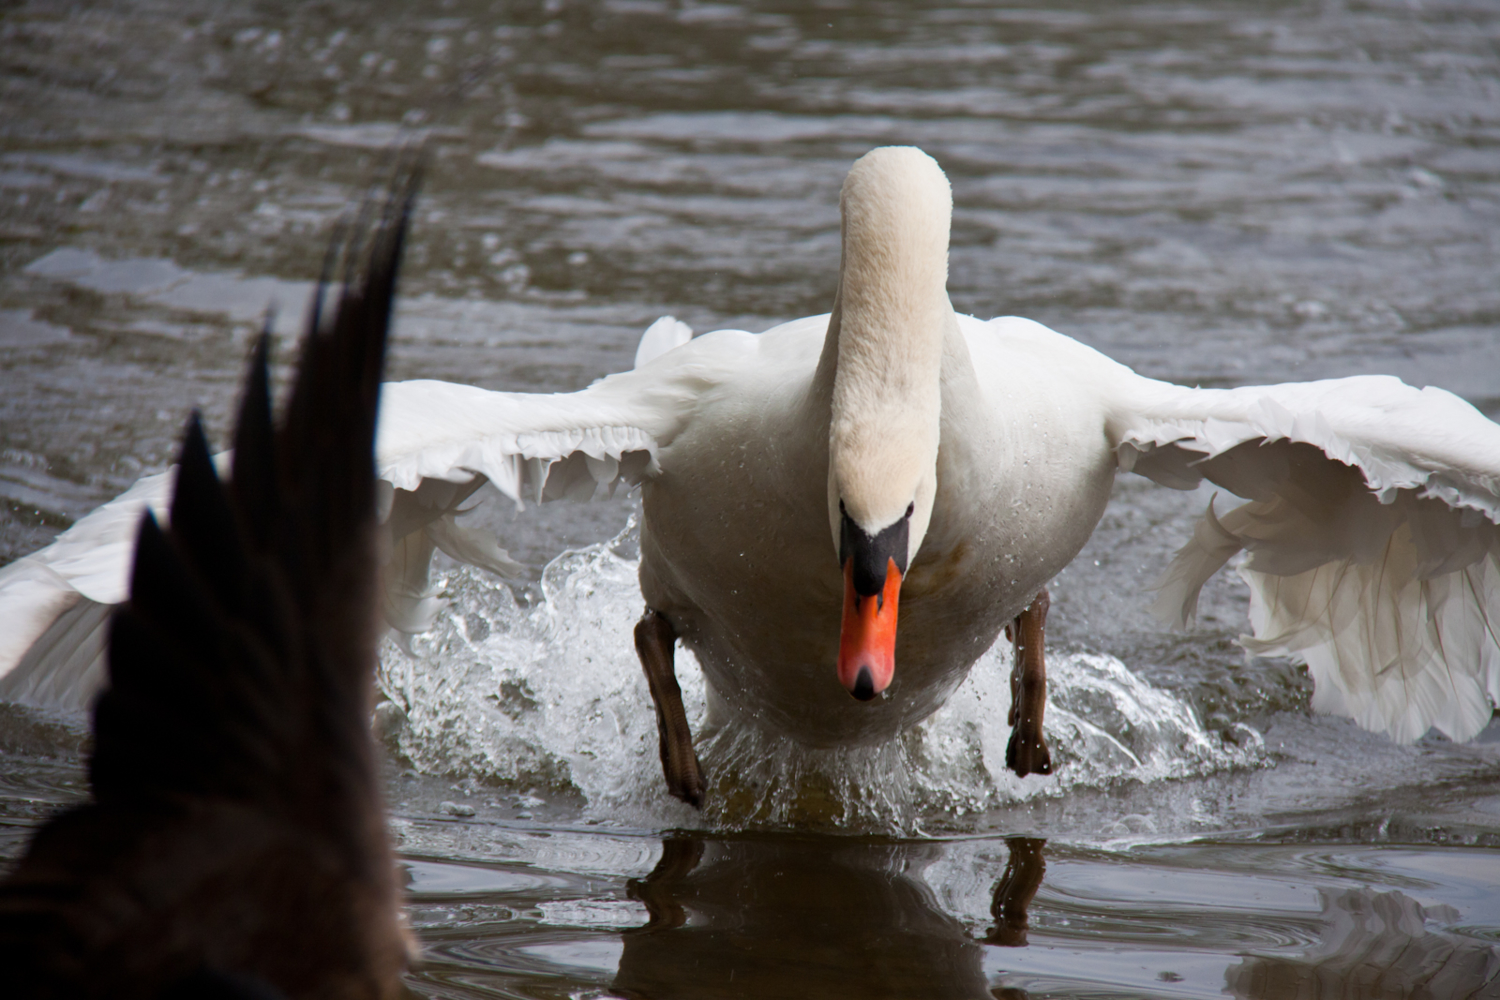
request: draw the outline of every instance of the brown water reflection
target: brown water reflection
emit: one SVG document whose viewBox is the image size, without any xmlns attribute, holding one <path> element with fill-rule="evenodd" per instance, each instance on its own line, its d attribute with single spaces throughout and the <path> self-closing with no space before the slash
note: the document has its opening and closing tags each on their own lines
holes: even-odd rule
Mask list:
<svg viewBox="0 0 1500 1000">
<path fill-rule="evenodd" d="M 1245 1000 L 1438 1000 L 1494 997 L 1500 990 L 1500 952 L 1492 938 L 1459 916 L 1466 892 L 1434 882 L 1421 854 L 1358 848 L 1308 850 L 1240 841 L 1119 854 L 1051 845 L 1039 837 L 917 842 L 786 835 L 729 836 L 678 831 L 664 836 L 650 871 L 632 879 L 559 879 L 525 865 L 465 868 L 421 862 L 414 888 L 418 916 L 463 901 L 471 939 L 462 944 L 452 931 L 424 930 L 433 960 L 417 977 L 419 990 L 445 996 L 460 982 L 476 994 L 551 996 L 543 984 L 568 982 L 570 995 L 653 999 L 826 996 L 855 998 L 1198 997 L 1229 995 Z M 1466 852 L 1452 860 L 1481 879 L 1472 890 L 1483 895 L 1488 852 Z M 577 834 L 557 829 L 551 850 L 556 858 L 578 850 Z M 542 925 L 524 931 L 517 923 L 527 911 L 543 913 Z M 504 912 L 510 920 L 487 924 L 475 918 Z M 627 900 L 642 907 L 633 921 L 621 907 Z M 1214 868 L 1239 869 L 1227 878 Z"/>
<path fill-rule="evenodd" d="M 859 998 L 1027 998 L 1024 988 L 990 985 L 980 946 L 1027 947 L 1028 908 L 1045 880 L 1045 839 L 1005 837 L 1008 856 L 990 905 L 994 924 L 979 936 L 943 908 L 919 874 L 937 851 L 904 845 L 736 840 L 676 834 L 663 840 L 661 860 L 646 878 L 628 882 L 628 895 L 647 906 L 649 922 L 622 935 L 624 946 L 611 991 L 631 1000 L 806 995 Z M 1399 890 L 1319 890 L 1318 940 L 1294 955 L 1248 957 L 1226 969 L 1224 992 L 1242 1000 L 1407 1000 L 1493 996 L 1500 992 L 1500 955 L 1493 946 L 1431 928 L 1459 920 L 1458 910 L 1441 904 L 1425 906 Z M 1169 971 L 1160 977 L 1164 984 L 1182 979 Z M 1057 943 L 1047 934 L 1039 947 Z"/>
<path fill-rule="evenodd" d="M 915 876 L 937 852 L 930 848 L 824 840 L 789 843 L 678 836 L 664 839 L 662 858 L 647 878 L 629 882 L 629 895 L 647 905 L 651 921 L 623 936 L 624 950 L 611 989 L 631 1000 L 806 995 L 859 998 L 969 998 L 989 996 L 980 943 L 1024 947 L 1028 904 L 1040 885 L 1045 867 L 1040 838 L 1008 838 L 1010 857 L 994 895 L 995 928 L 977 940 L 957 918 L 943 911 L 929 886 Z"/>
<path fill-rule="evenodd" d="M 995 923 L 983 940 L 988 943 L 1006 947 L 1022 947 L 1027 944 L 1028 908 L 1042 883 L 1045 872 L 1044 848 L 1046 841 L 1040 838 L 1012 837 L 1005 840 L 1009 853 L 1004 873 L 995 890 L 991 911 Z"/>
<path fill-rule="evenodd" d="M 1500 958 L 1494 947 L 1432 929 L 1430 925 L 1455 922 L 1460 915 L 1451 906 L 1425 906 L 1401 892 L 1355 889 L 1342 892 L 1321 891 L 1323 927 L 1319 941 L 1299 956 L 1248 958 L 1227 970 L 1225 991 L 1239 1000 L 1425 1000 L 1492 997 L 1500 994 Z"/>
</svg>

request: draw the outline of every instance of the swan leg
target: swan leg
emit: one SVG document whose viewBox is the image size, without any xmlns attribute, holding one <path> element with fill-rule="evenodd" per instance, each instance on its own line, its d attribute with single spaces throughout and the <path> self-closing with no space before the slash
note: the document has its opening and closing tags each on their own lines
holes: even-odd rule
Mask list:
<svg viewBox="0 0 1500 1000">
<path fill-rule="evenodd" d="M 1042 882 L 1045 870 L 1043 851 L 1046 841 L 1040 838 L 1020 837 L 1009 837 L 1005 839 L 1010 854 L 1000 882 L 995 887 L 991 910 L 995 923 L 984 939 L 986 943 L 1008 947 L 1023 947 L 1027 945 L 1028 909 Z"/>
<path fill-rule="evenodd" d="M 1046 675 L 1044 655 L 1044 625 L 1050 602 L 1048 591 L 1044 587 L 1034 600 L 1006 629 L 1014 645 L 1015 657 L 1011 680 L 1012 701 L 1008 720 L 1013 729 L 1006 751 L 1006 765 L 1020 777 L 1030 774 L 1050 774 L 1052 770 L 1049 751 L 1043 737 L 1043 718 L 1046 700 Z"/>
<path fill-rule="evenodd" d="M 648 911 L 648 923 L 636 930 L 651 931 L 681 927 L 688 921 L 686 911 L 673 894 L 680 884 L 698 866 L 704 851 L 704 842 L 697 837 L 675 836 L 664 839 L 662 856 L 650 874 L 644 879 L 631 879 L 627 884 L 627 896 L 644 904 Z"/>
<path fill-rule="evenodd" d="M 674 646 L 677 636 L 670 622 L 660 613 L 649 608 L 634 630 L 635 647 L 648 682 L 658 721 L 660 755 L 669 794 L 700 809 L 703 797 L 703 781 L 674 668 Z"/>
</svg>

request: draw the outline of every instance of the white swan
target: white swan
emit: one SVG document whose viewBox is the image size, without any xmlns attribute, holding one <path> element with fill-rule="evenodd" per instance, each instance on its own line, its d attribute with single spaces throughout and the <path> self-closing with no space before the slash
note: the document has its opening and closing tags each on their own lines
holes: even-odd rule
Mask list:
<svg viewBox="0 0 1500 1000">
<path fill-rule="evenodd" d="M 1472 738 L 1489 720 L 1500 686 L 1500 428 L 1453 394 L 1380 376 L 1228 390 L 1190 389 L 1144 378 L 1079 343 L 1022 318 L 981 321 L 954 313 L 945 290 L 951 194 L 938 164 L 916 148 L 882 148 L 856 162 L 842 190 L 843 257 L 834 311 L 762 332 L 720 331 L 689 340 L 683 325 L 664 319 L 645 335 L 636 368 L 569 395 L 512 394 L 425 380 L 385 386 L 378 447 L 379 474 L 393 487 L 389 518 L 397 543 L 387 613 L 397 627 L 419 630 L 435 610 L 424 580 L 433 547 L 503 573 L 513 566 L 492 538 L 458 526 L 450 512 L 483 475 L 511 497 L 583 498 L 638 482 L 643 496 L 641 591 L 652 610 L 636 637 L 659 705 L 671 706 L 670 650 L 674 633 L 695 650 L 708 678 L 709 725 L 756 725 L 816 746 L 884 739 L 935 711 L 1006 624 L 1018 624 L 1019 770 L 1044 770 L 1040 641 L 1046 583 L 1082 548 L 1102 513 L 1119 468 L 1183 489 L 1208 479 L 1251 501 L 1218 519 L 1211 509 L 1171 569 L 1158 606 L 1180 620 L 1191 614 L 1202 582 L 1243 547 L 1253 597 L 1251 650 L 1304 658 L 1317 684 L 1313 706 L 1408 742 L 1435 726 L 1457 741 Z M 156 477 L 84 519 L 48 548 L 1 570 L 0 696 L 40 700 L 76 697 L 87 688 L 89 648 L 76 639 L 103 618 L 93 605 L 120 599 L 131 528 L 143 502 L 164 495 L 167 477 Z M 686 722 L 662 716 L 664 758 L 685 753 L 673 793 L 695 797 Z"/>
</svg>

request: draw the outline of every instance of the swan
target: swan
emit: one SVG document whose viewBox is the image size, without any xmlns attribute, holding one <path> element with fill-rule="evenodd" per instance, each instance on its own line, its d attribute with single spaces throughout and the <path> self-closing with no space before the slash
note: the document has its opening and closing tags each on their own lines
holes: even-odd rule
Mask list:
<svg viewBox="0 0 1500 1000">
<path fill-rule="evenodd" d="M 403 237 L 417 178 L 415 167 L 401 167 L 378 225 L 357 225 L 344 243 L 347 278 L 323 319 L 311 317 L 289 405 L 273 427 L 265 334 L 253 354 L 237 423 L 231 479 L 221 482 L 196 415 L 184 435 L 167 528 L 140 516 L 127 602 L 112 616 L 107 683 L 93 710 L 88 800 L 37 828 L 22 859 L 0 884 L 0 960 L 8 996 L 109 997 L 329 998 L 382 1000 L 409 995 L 401 978 L 416 948 L 401 919 L 397 870 L 386 832 L 380 772 L 369 722 L 376 657 L 379 548 L 372 458 L 380 377 Z"/>
<path fill-rule="evenodd" d="M 672 667 L 677 642 L 693 650 L 706 675 L 708 729 L 744 725 L 816 747 L 884 741 L 935 712 L 1004 629 L 1016 646 L 1008 765 L 1020 775 L 1051 770 L 1044 734 L 1046 585 L 1085 545 L 1122 470 L 1183 490 L 1208 480 L 1249 502 L 1220 515 L 1212 504 L 1167 573 L 1154 609 L 1180 624 L 1192 615 L 1203 582 L 1242 550 L 1251 597 L 1249 649 L 1305 661 L 1316 684 L 1312 707 L 1408 742 L 1434 728 L 1465 741 L 1487 725 L 1500 685 L 1500 428 L 1454 394 L 1380 375 L 1227 390 L 1187 388 L 1143 377 L 1086 346 L 1024 318 L 981 320 L 955 313 L 946 290 L 951 191 L 940 166 L 918 148 L 873 149 L 852 166 L 841 192 L 842 261 L 832 313 L 792 321 L 759 334 L 727 329 L 698 336 L 668 316 L 645 332 L 634 368 L 567 395 L 504 393 L 432 380 L 384 386 L 376 453 L 391 541 L 385 612 L 397 630 L 421 631 L 441 607 L 426 581 L 434 549 L 505 575 L 516 568 L 494 537 L 457 523 L 460 502 L 487 480 L 515 500 L 589 499 L 638 485 L 642 500 L 640 587 L 648 609 L 634 636 L 657 710 L 668 792 L 697 805 L 705 787 Z M 0 571 L 0 605 L 15 623 L 0 650 L 0 697 L 58 701 L 87 690 L 98 605 L 115 601 L 130 539 L 118 528 L 165 491 L 170 472 L 138 485 L 37 552 Z"/>
</svg>

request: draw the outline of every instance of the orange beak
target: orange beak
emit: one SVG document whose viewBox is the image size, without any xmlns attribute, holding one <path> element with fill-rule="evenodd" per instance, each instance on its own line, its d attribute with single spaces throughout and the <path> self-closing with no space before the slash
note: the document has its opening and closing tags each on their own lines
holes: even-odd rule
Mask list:
<svg viewBox="0 0 1500 1000">
<path fill-rule="evenodd" d="M 853 558 L 844 561 L 844 600 L 839 655 L 837 669 L 840 682 L 856 699 L 867 701 L 886 690 L 894 675 L 898 601 L 902 577 L 894 559 L 889 559 L 884 586 L 881 593 L 866 597 L 858 594 L 853 581 Z"/>
</svg>

